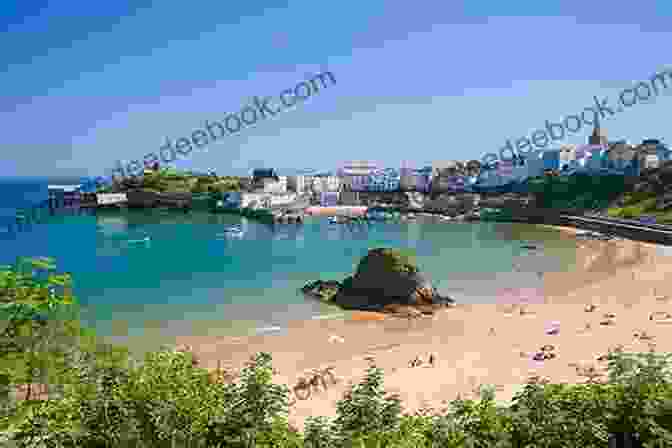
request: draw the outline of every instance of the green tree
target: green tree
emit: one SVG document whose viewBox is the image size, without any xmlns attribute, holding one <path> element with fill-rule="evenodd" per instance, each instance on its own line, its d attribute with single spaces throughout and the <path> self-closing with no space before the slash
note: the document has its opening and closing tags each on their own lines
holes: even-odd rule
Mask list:
<svg viewBox="0 0 672 448">
<path fill-rule="evenodd" d="M 372 363 L 368 369 L 365 377 L 361 383 L 352 386 L 343 399 L 337 403 L 337 417 L 334 423 L 340 435 L 340 439 L 356 438 L 372 432 L 392 432 L 399 427 L 401 412 L 401 401 L 398 395 L 387 396 L 383 387 L 383 371 Z"/>
</svg>

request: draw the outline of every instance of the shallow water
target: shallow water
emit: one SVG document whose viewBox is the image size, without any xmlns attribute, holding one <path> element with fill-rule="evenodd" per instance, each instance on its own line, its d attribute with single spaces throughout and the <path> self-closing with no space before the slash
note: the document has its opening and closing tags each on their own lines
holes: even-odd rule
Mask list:
<svg viewBox="0 0 672 448">
<path fill-rule="evenodd" d="M 415 249 L 421 270 L 427 273 L 441 292 L 463 303 L 491 302 L 516 294 L 519 288 L 534 300 L 543 284 L 541 272 L 560 272 L 575 269 L 575 244 L 573 239 L 555 230 L 526 225 L 495 223 L 456 223 L 422 218 L 406 223 L 379 223 L 367 225 L 347 225 L 329 224 L 326 218 L 308 218 L 303 225 L 263 225 L 240 217 L 196 212 L 189 214 L 153 210 L 124 212 L 112 211 L 99 212 L 96 216 L 70 216 L 51 218 L 46 223 L 32 226 L 31 230 L 0 241 L 0 264 L 12 263 L 16 256 L 51 256 L 56 258 L 60 270 L 71 272 L 75 280 L 74 290 L 83 307 L 83 320 L 100 333 L 121 340 L 130 337 L 154 341 L 170 340 L 176 335 L 244 335 L 261 331 L 270 334 L 280 331 L 288 320 L 309 319 L 344 313 L 332 307 L 304 298 L 297 290 L 311 279 L 340 280 L 352 273 L 359 259 L 371 248 L 385 246 Z M 226 235 L 226 229 L 233 225 L 241 225 L 242 235 Z M 538 251 L 522 249 L 526 242 L 544 247 Z"/>
</svg>

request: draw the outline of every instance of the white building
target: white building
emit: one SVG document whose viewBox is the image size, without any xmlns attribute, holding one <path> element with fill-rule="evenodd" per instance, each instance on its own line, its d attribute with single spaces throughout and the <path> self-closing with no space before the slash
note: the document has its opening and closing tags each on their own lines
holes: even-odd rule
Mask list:
<svg viewBox="0 0 672 448">
<path fill-rule="evenodd" d="M 309 190 L 309 187 L 312 183 L 312 177 L 304 175 L 293 175 L 287 177 L 287 186 L 295 192 L 299 193 L 303 193 Z"/>
<path fill-rule="evenodd" d="M 287 193 L 288 177 L 286 176 L 278 176 L 278 186 L 279 192 L 283 193 Z"/>
<path fill-rule="evenodd" d="M 448 177 L 456 175 L 458 171 L 458 160 L 448 160 L 446 161 L 434 161 L 432 165 L 433 177 Z"/>
<path fill-rule="evenodd" d="M 263 188 L 265 193 L 270 193 L 283 194 L 287 192 L 287 176 L 279 176 L 277 181 L 273 179 L 269 178 L 263 179 Z"/>
<path fill-rule="evenodd" d="M 564 166 L 573 167 L 576 160 L 576 145 L 570 144 L 566 144 L 561 146 L 559 151 L 560 169 Z"/>
<path fill-rule="evenodd" d="M 251 208 L 267 208 L 277 206 L 282 206 L 291 204 L 296 201 L 297 195 L 294 193 L 241 193 L 240 206 L 244 208 L 250 207 Z"/>
<path fill-rule="evenodd" d="M 646 154 L 641 164 L 642 169 L 647 169 L 658 168 L 660 164 L 659 160 L 658 155 L 654 154 Z"/>
<path fill-rule="evenodd" d="M 315 176 L 312 180 L 312 189 L 315 193 L 330 192 L 335 192 L 340 190 L 341 184 L 341 179 L 337 176 Z"/>
<path fill-rule="evenodd" d="M 254 208 L 263 206 L 265 199 L 269 197 L 269 194 L 263 193 L 244 193 L 241 195 L 241 199 L 240 206 L 243 208 L 251 207 Z"/>
<path fill-rule="evenodd" d="M 325 181 L 326 185 L 326 191 L 335 192 L 340 190 L 341 186 L 341 181 L 339 177 L 337 176 L 327 176 Z"/>
<path fill-rule="evenodd" d="M 296 193 L 286 193 L 282 194 L 274 194 L 270 196 L 271 206 L 280 206 L 289 205 L 295 202 L 297 198 Z"/>
<path fill-rule="evenodd" d="M 126 193 L 109 193 L 105 194 L 97 193 L 96 197 L 98 205 L 108 205 L 124 203 L 128 201 Z"/>
</svg>

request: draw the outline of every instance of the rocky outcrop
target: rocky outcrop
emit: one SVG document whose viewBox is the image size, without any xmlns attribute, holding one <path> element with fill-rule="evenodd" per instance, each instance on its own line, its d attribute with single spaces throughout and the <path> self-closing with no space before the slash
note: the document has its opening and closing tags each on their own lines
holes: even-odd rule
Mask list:
<svg viewBox="0 0 672 448">
<path fill-rule="evenodd" d="M 175 208 L 191 208 L 192 204 L 192 194 L 188 192 L 158 192 L 147 190 L 141 190 L 131 190 L 127 192 L 127 203 L 129 208 L 152 208 L 161 206 Z"/>
<path fill-rule="evenodd" d="M 430 314 L 439 307 L 448 305 L 454 302 L 451 298 L 441 296 L 426 276 L 420 273 L 412 257 L 397 249 L 378 248 L 370 250 L 360 262 L 354 275 L 346 278 L 342 283 L 335 281 L 317 281 L 307 284 L 302 290 L 304 294 L 335 304 L 345 309 L 369 311 L 379 311 L 409 314 Z M 413 311 L 407 310 L 413 307 Z"/>
<path fill-rule="evenodd" d="M 143 190 L 132 190 L 127 192 L 127 204 L 129 208 L 152 208 L 157 206 L 159 201 L 159 194 L 155 192 Z"/>
</svg>

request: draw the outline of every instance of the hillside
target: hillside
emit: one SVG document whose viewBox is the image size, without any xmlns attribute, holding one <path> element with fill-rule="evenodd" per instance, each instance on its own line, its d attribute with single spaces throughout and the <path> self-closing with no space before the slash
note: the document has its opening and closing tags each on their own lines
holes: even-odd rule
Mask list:
<svg viewBox="0 0 672 448">
<path fill-rule="evenodd" d="M 660 168 L 648 170 L 642 174 L 632 189 L 621 195 L 602 211 L 612 217 L 629 218 L 637 218 L 644 215 L 655 217 L 658 223 L 672 223 L 672 161 L 668 161 L 662 164 Z"/>
</svg>

